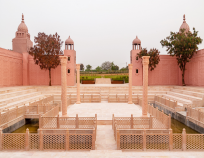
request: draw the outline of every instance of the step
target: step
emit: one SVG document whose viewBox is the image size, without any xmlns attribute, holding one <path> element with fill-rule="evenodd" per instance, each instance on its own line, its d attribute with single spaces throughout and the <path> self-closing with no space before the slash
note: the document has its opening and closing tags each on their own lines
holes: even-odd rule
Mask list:
<svg viewBox="0 0 204 158">
<path fill-rule="evenodd" d="M 30 102 L 37 101 L 41 98 L 42 98 L 46 97 L 42 95 L 38 95 L 24 99 L 14 102 L 8 104 L 2 107 L 0 107 L 0 109 L 10 108 L 18 106 L 23 106 L 24 104 L 28 105 L 29 103 Z"/>
<path fill-rule="evenodd" d="M 187 104 L 192 104 L 192 101 L 185 99 L 174 96 L 166 94 L 167 95 L 163 95 L 163 97 L 173 100 L 177 101 L 178 103 Z"/>
<path fill-rule="evenodd" d="M 179 97 L 184 99 L 191 100 L 192 101 L 197 100 L 201 101 L 203 99 L 201 98 L 192 96 L 184 94 L 172 92 L 170 91 L 168 92 L 167 93 L 167 94 Z"/>
<path fill-rule="evenodd" d="M 0 102 L 2 104 L 7 104 L 15 101 L 20 100 L 24 98 L 25 98 L 39 94 L 42 94 L 39 92 L 33 92 L 31 93 L 25 94 L 13 97 L 4 99 L 1 99 Z"/>
<path fill-rule="evenodd" d="M 27 90 L 17 91 L 5 93 L 4 94 L 0 94 L 0 100 L 3 99 L 4 99 L 17 96 L 29 93 L 38 91 L 35 89 L 29 89 Z"/>
<path fill-rule="evenodd" d="M 176 89 L 172 89 L 171 91 L 184 94 L 196 97 L 202 98 L 204 95 L 204 93 L 196 92 L 184 90 Z"/>
</svg>

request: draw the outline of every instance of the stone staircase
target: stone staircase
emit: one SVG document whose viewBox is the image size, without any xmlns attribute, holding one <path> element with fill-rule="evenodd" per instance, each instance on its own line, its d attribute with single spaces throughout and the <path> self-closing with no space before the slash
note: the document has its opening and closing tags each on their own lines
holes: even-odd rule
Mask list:
<svg viewBox="0 0 204 158">
<path fill-rule="evenodd" d="M 36 91 L 38 90 L 31 86 L 26 86 L 24 87 L 13 87 L 1 88 L 0 91 L 0 110 L 2 110 L 10 108 L 15 108 L 17 106 L 21 106 L 25 104 L 28 105 L 30 101 L 31 102 L 38 101 L 40 99 L 46 97 L 40 93 L 42 92 Z"/>
</svg>

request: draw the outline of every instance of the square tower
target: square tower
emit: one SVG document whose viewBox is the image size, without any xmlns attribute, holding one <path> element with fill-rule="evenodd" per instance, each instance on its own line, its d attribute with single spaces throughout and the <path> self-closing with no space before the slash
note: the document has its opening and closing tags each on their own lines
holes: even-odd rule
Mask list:
<svg viewBox="0 0 204 158">
<path fill-rule="evenodd" d="M 133 40 L 132 45 L 132 50 L 130 52 L 130 62 L 133 66 L 132 67 L 132 86 L 142 86 L 143 83 L 142 78 L 143 80 L 142 64 L 142 59 L 139 58 L 137 54 L 141 51 L 141 42 L 136 35 L 136 38 Z"/>
<path fill-rule="evenodd" d="M 65 56 L 69 57 L 66 59 L 68 60 L 67 63 L 67 86 L 74 86 L 76 83 L 76 51 L 74 49 L 74 42 L 70 37 L 69 35 L 69 38 L 65 41 L 65 45 L 64 56 Z"/>
</svg>

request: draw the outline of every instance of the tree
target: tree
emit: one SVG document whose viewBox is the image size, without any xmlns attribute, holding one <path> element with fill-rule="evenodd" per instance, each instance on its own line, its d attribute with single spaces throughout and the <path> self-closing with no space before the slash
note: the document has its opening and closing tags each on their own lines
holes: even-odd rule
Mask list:
<svg viewBox="0 0 204 158">
<path fill-rule="evenodd" d="M 92 66 L 90 65 L 86 65 L 86 70 L 89 70 L 87 71 L 91 70 Z"/>
<path fill-rule="evenodd" d="M 104 61 L 106 62 L 102 63 L 101 68 L 104 70 L 110 70 L 112 66 L 112 63 L 108 61 Z"/>
<path fill-rule="evenodd" d="M 120 70 L 124 71 L 128 70 L 128 66 L 124 67 L 123 66 Z"/>
<path fill-rule="evenodd" d="M 159 55 L 160 54 L 159 50 L 154 48 L 152 49 L 150 49 L 149 53 L 146 48 L 144 48 L 137 54 L 139 58 L 142 58 L 142 56 L 150 56 L 149 63 L 149 70 L 151 71 L 155 69 L 157 64 L 158 64 L 160 60 Z"/>
<path fill-rule="evenodd" d="M 185 86 L 185 82 L 184 77 L 185 75 L 186 65 L 194 55 L 196 52 L 197 54 L 198 47 L 197 45 L 202 43 L 202 39 L 199 37 L 197 37 L 198 31 L 195 30 L 195 28 L 193 28 L 193 33 L 189 32 L 191 31 L 185 32 L 185 29 L 181 29 L 180 32 L 172 32 L 171 31 L 170 36 L 166 37 L 166 39 L 160 41 L 162 47 L 167 47 L 166 51 L 172 56 L 176 56 L 177 62 L 181 71 L 182 71 L 182 85 Z"/>
<path fill-rule="evenodd" d="M 84 70 L 84 66 L 81 62 L 80 66 L 80 70 L 83 71 Z"/>
<path fill-rule="evenodd" d="M 31 47 L 29 53 L 30 55 L 34 57 L 34 60 L 35 64 L 39 65 L 41 69 L 49 70 L 49 86 L 51 86 L 51 71 L 52 67 L 54 70 L 60 63 L 59 55 L 63 55 L 63 50 L 62 52 L 61 47 L 63 43 L 60 38 L 60 36 L 56 33 L 53 35 L 47 35 L 44 33 L 38 33 L 38 37 L 34 37 L 34 42 L 37 44 L 33 46 L 35 47 Z"/>
<path fill-rule="evenodd" d="M 111 70 L 119 70 L 119 66 L 115 65 L 112 61 Z"/>
<path fill-rule="evenodd" d="M 98 72 L 102 70 L 100 66 L 99 65 L 96 69 L 97 73 Z"/>
</svg>

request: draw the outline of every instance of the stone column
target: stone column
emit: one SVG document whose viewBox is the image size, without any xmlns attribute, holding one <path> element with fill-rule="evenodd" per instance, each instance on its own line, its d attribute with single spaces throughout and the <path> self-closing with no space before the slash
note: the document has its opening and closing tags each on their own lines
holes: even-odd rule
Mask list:
<svg viewBox="0 0 204 158">
<path fill-rule="evenodd" d="M 77 74 L 77 100 L 76 104 L 80 104 L 81 103 L 80 100 L 80 64 L 76 64 Z"/>
<path fill-rule="evenodd" d="M 143 67 L 143 93 L 142 108 L 142 114 L 143 116 L 147 116 L 148 104 L 148 97 L 147 99 L 148 95 L 148 70 L 149 60 L 150 56 L 144 56 L 142 57 Z"/>
<path fill-rule="evenodd" d="M 132 64 L 130 64 L 128 65 L 129 71 L 129 95 L 128 104 L 132 104 Z"/>
<path fill-rule="evenodd" d="M 59 56 L 61 61 L 61 104 L 62 112 L 62 116 L 66 116 L 67 114 L 67 80 L 66 78 L 67 74 L 66 70 L 67 60 L 67 56 Z"/>
</svg>

